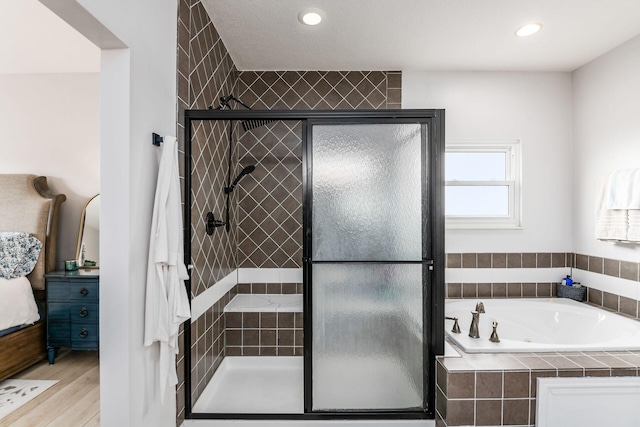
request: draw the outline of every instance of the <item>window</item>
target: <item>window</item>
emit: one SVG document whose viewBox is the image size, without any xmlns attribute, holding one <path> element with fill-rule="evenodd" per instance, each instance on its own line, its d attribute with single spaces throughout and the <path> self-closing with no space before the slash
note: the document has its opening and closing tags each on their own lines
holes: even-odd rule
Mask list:
<svg viewBox="0 0 640 427">
<path fill-rule="evenodd" d="M 448 228 L 521 228 L 520 190 L 521 184 L 520 166 L 521 162 L 519 141 L 510 141 L 496 140 L 490 141 L 460 140 L 447 141 L 445 160 L 445 207 L 446 223 Z"/>
</svg>

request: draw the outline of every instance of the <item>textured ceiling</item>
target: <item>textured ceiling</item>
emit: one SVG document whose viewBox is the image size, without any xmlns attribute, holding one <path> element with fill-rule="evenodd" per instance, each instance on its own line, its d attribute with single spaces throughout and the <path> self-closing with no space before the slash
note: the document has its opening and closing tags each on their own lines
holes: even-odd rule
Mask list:
<svg viewBox="0 0 640 427">
<path fill-rule="evenodd" d="M 239 70 L 505 70 L 572 71 L 640 33 L 640 0 L 237 0 L 202 0 L 233 59 Z M 325 20 L 316 27 L 303 26 L 297 19 L 298 13 L 308 7 L 315 7 L 325 11 Z M 530 22 L 540 22 L 545 26 L 540 33 L 528 38 L 516 38 L 513 33 L 520 25 Z"/>
</svg>

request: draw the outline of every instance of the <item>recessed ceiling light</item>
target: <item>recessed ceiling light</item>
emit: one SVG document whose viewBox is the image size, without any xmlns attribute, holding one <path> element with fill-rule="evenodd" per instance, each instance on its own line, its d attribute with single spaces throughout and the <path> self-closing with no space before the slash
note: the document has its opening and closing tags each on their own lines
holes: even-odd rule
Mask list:
<svg viewBox="0 0 640 427">
<path fill-rule="evenodd" d="M 542 28 L 542 24 L 536 23 L 530 23 L 532 24 L 527 24 L 522 26 L 516 30 L 515 34 L 520 37 L 526 37 L 534 34 L 538 32 Z"/>
<path fill-rule="evenodd" d="M 299 21 L 304 24 L 312 26 L 317 25 L 323 20 L 324 14 L 320 9 L 314 8 L 309 8 L 301 11 L 298 16 Z"/>
</svg>

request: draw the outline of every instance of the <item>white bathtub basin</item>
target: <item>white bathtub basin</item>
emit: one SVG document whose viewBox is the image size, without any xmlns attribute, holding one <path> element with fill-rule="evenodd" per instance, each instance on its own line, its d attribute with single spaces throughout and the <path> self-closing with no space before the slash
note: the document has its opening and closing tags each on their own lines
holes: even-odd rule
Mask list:
<svg viewBox="0 0 640 427">
<path fill-rule="evenodd" d="M 468 335 L 472 317 L 471 313 L 478 300 L 472 299 L 445 300 L 445 315 L 458 318 L 462 333 L 456 334 L 451 332 L 453 321 L 449 320 L 445 321 L 446 335 L 467 353 L 530 352 L 640 350 L 640 322 L 586 304 L 563 298 L 534 299 L 483 299 L 486 314 L 480 314 L 480 339 L 472 339 Z M 492 321 L 498 322 L 497 332 L 500 338 L 500 344 L 489 341 L 492 330 Z"/>
</svg>

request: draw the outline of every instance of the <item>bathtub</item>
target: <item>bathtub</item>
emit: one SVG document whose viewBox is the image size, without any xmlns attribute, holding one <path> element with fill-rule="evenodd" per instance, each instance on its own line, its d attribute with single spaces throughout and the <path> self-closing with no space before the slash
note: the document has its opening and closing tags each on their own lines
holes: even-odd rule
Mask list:
<svg viewBox="0 0 640 427">
<path fill-rule="evenodd" d="M 533 352 L 640 350 L 640 322 L 586 304 L 563 298 L 538 298 L 534 299 L 483 299 L 486 313 L 480 315 L 479 329 L 480 339 L 472 339 L 468 335 L 472 317 L 471 313 L 479 300 L 473 299 L 445 300 L 445 316 L 458 317 L 461 333 L 457 334 L 451 332 L 453 320 L 445 320 L 446 335 L 466 353 Z M 492 321 L 498 322 L 497 332 L 500 338 L 500 344 L 489 341 L 492 330 Z"/>
</svg>

